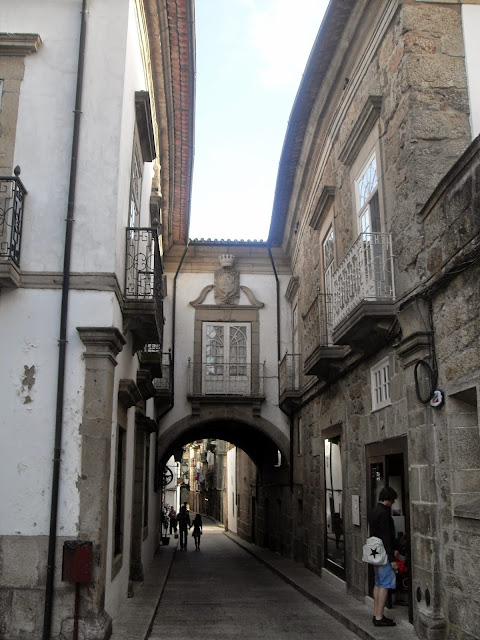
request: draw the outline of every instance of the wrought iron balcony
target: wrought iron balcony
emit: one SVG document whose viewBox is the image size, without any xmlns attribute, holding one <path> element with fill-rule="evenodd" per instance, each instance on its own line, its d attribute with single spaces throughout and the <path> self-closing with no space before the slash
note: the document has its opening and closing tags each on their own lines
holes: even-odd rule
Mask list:
<svg viewBox="0 0 480 640">
<path fill-rule="evenodd" d="M 162 354 L 161 377 L 155 377 L 153 381 L 155 392 L 155 404 L 157 412 L 161 412 L 163 408 L 171 402 L 173 393 L 173 367 L 171 353 L 170 351 Z"/>
<path fill-rule="evenodd" d="M 188 367 L 188 395 L 199 397 L 220 397 L 231 396 L 235 398 L 243 397 L 247 398 L 256 397 L 264 397 L 264 364 L 253 364 L 242 362 L 217 363 L 205 362 L 192 362 L 189 358 Z"/>
<path fill-rule="evenodd" d="M 124 296 L 124 314 L 126 329 L 132 332 L 135 352 L 141 349 L 147 344 L 159 344 L 162 352 L 163 336 L 163 271 L 158 230 L 158 224 L 150 228 L 146 227 L 126 227 L 126 250 Z"/>
<path fill-rule="evenodd" d="M 304 338 L 305 356 L 304 371 L 306 375 L 316 375 L 322 378 L 328 377 L 329 373 L 337 371 L 350 350 L 347 346 L 334 345 L 332 335 L 333 331 L 332 322 L 332 301 L 333 297 L 331 293 L 325 294 L 318 289 L 317 294 L 307 311 L 303 316 L 304 324 Z"/>
<path fill-rule="evenodd" d="M 23 221 L 24 202 L 27 192 L 19 177 L 20 171 L 18 166 L 15 170 L 15 176 L 0 176 L 0 286 L 11 287 L 19 285 L 20 275 L 20 256 Z"/>
<path fill-rule="evenodd" d="M 162 378 L 162 345 L 158 344 L 146 344 L 141 351 L 138 352 L 138 355 L 141 369 L 148 370 L 150 373 L 152 378 Z"/>
<path fill-rule="evenodd" d="M 279 400 L 280 408 L 289 416 L 298 404 L 301 394 L 302 381 L 301 362 L 301 354 L 292 354 L 286 353 L 279 365 Z"/>
<path fill-rule="evenodd" d="M 332 336 L 334 344 L 353 344 L 367 349 L 386 330 L 394 316 L 393 308 L 395 297 L 392 246 L 390 234 L 380 233 L 362 233 L 332 275 Z"/>
</svg>

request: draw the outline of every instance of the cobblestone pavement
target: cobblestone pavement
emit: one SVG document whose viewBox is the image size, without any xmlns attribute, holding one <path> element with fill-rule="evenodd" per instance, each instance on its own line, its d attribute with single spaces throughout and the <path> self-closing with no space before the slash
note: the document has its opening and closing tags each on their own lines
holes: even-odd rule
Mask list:
<svg viewBox="0 0 480 640">
<path fill-rule="evenodd" d="M 222 530 L 204 518 L 204 533 L 201 540 L 201 550 L 196 552 L 193 537 L 189 536 L 187 552 L 177 549 L 148 640 L 185 640 L 191 638 L 228 639 L 302 640 L 308 638 L 334 638 L 338 640 L 353 640 L 359 637 L 283 580 L 225 535 Z"/>
</svg>

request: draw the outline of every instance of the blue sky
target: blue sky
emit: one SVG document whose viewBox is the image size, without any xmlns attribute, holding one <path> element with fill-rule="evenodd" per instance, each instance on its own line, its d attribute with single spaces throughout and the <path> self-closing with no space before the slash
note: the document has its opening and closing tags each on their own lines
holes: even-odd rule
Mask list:
<svg viewBox="0 0 480 640">
<path fill-rule="evenodd" d="M 190 238 L 266 240 L 268 235 L 278 166 L 289 116 L 307 60 L 329 0 L 195 0 L 196 51 L 196 85 L 195 150 Z"/>
</svg>

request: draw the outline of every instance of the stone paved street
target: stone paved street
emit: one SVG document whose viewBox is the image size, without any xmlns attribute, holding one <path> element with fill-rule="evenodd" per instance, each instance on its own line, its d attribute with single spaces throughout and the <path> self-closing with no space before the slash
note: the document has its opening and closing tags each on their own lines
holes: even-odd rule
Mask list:
<svg viewBox="0 0 480 640">
<path fill-rule="evenodd" d="M 345 640 L 359 637 L 305 597 L 227 537 L 222 530 L 205 518 L 200 551 L 196 552 L 193 537 L 189 536 L 187 552 L 177 549 L 149 640 L 184 640 L 188 638 L 209 638 L 295 640 L 324 637 Z"/>
</svg>

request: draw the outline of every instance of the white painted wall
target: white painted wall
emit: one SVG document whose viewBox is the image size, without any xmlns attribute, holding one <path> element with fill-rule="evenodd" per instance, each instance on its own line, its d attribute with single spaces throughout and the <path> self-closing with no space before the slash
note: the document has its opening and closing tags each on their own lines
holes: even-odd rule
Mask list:
<svg viewBox="0 0 480 640">
<path fill-rule="evenodd" d="M 480 5 L 462 4 L 462 11 L 463 28 L 464 36 L 468 86 L 470 105 L 470 116 L 472 131 L 472 139 L 476 137 L 480 134 L 480 77 L 478 71 L 478 67 L 480 60 Z"/>
<path fill-rule="evenodd" d="M 130 177 L 135 115 L 135 92 L 146 88 L 133 0 L 98 0 L 88 3 L 86 48 L 72 252 L 72 272 L 114 272 L 123 287 L 125 255 L 125 229 L 128 219 Z M 21 262 L 22 272 L 62 272 L 67 208 L 82 0 L 22 0 L 21 12 L 17 2 L 1 2 L 1 31 L 39 34 L 43 42 L 38 52 L 25 57 L 25 75 L 21 83 L 14 163 L 22 166 L 21 178 L 28 192 L 25 204 Z M 61 289 L 20 289 L 0 291 L 0 476 L 0 535 L 48 535 L 54 436 Z M 58 528 L 58 534 L 74 538 L 78 535 L 79 499 L 76 485 L 80 471 L 81 443 L 79 432 L 83 411 L 84 375 L 83 345 L 76 328 L 82 326 L 124 327 L 116 295 L 109 292 L 71 290 L 69 300 L 67 357 Z M 106 610 L 114 615 L 126 597 L 128 584 L 132 494 L 135 407 L 128 410 L 125 492 L 124 564 L 112 582 L 111 573 L 113 523 L 110 516 L 107 555 Z M 159 507 L 160 494 L 153 491 L 155 445 L 152 435 L 150 446 L 149 531 L 142 548 L 143 560 L 148 565 L 158 545 Z M 128 342 L 116 358 L 115 385 L 123 378 L 135 379 L 139 361 Z M 141 224 L 147 227 L 153 170 L 151 163 L 144 165 Z M 115 466 L 117 398 L 115 394 L 112 413 L 111 475 L 109 501 L 113 515 L 113 474 Z M 25 367 L 34 367 L 32 378 L 25 377 Z M 153 418 L 153 401 L 148 401 L 147 414 Z"/>
<path fill-rule="evenodd" d="M 167 429 L 177 421 L 191 413 L 191 404 L 187 401 L 188 381 L 188 358 L 194 359 L 194 329 L 195 309 L 189 303 L 197 298 L 204 287 L 214 283 L 214 273 L 193 273 L 186 270 L 177 276 L 177 286 L 175 364 L 175 406 L 165 417 L 162 422 L 162 431 Z M 274 424 L 289 437 L 289 428 L 287 418 L 278 407 L 278 383 L 276 295 L 276 288 L 274 275 L 240 273 L 240 284 L 249 288 L 260 302 L 264 302 L 264 307 L 259 310 L 260 326 L 260 362 L 265 362 L 265 388 L 266 400 L 261 407 L 261 415 Z M 169 295 L 165 302 L 164 313 L 167 319 L 165 337 L 165 349 L 171 346 L 172 307 L 173 301 L 173 274 L 168 274 L 168 287 Z M 289 316 L 283 309 L 281 318 L 282 332 L 281 352 L 285 352 L 291 334 Z M 208 305 L 215 304 L 213 290 L 209 293 L 202 304 Z M 251 305 L 242 291 L 239 305 Z M 281 282 L 281 292 L 288 284 L 289 278 L 284 277 Z"/>
</svg>

